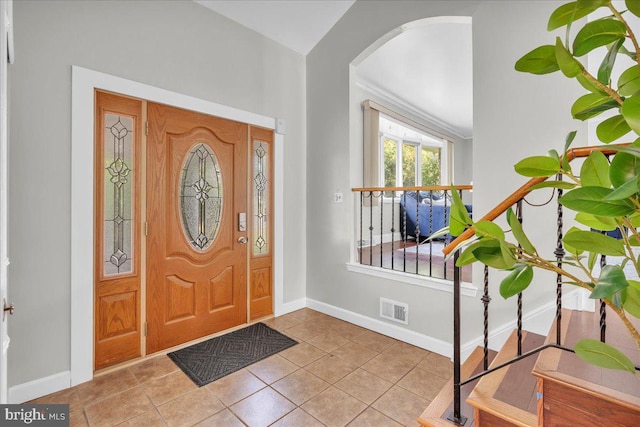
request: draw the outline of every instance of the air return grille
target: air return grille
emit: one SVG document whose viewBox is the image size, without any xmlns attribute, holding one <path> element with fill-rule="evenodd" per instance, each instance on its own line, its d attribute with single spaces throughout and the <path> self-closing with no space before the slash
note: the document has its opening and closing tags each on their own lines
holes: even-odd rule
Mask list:
<svg viewBox="0 0 640 427">
<path fill-rule="evenodd" d="M 408 325 L 408 304 L 398 302 L 384 298 L 380 298 L 380 317 Z"/>
</svg>

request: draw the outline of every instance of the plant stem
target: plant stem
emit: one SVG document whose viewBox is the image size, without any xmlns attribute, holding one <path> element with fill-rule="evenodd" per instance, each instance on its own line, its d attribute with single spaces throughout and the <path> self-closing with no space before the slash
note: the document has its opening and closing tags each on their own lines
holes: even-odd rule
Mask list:
<svg viewBox="0 0 640 427">
<path fill-rule="evenodd" d="M 583 67 L 581 74 L 588 80 L 601 90 L 606 93 L 619 104 L 622 105 L 623 101 L 619 94 L 614 90 L 608 86 L 604 84 L 598 80 L 585 69 Z"/>
<path fill-rule="evenodd" d="M 624 24 L 627 30 L 628 35 L 634 46 L 636 53 L 640 52 L 640 47 L 634 33 L 620 12 L 615 8 L 611 2 L 609 2 L 609 8 L 617 19 Z M 636 58 L 636 62 L 640 70 L 640 58 Z"/>
</svg>

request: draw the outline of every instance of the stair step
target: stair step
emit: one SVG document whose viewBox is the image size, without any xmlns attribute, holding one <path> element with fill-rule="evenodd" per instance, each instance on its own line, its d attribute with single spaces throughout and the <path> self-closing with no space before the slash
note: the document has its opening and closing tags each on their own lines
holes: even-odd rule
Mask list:
<svg viewBox="0 0 640 427">
<path fill-rule="evenodd" d="M 422 426 L 429 427 L 446 427 L 457 426 L 452 422 L 446 419 L 453 411 L 453 379 L 451 379 L 443 388 L 421 415 L 418 421 Z M 476 374 L 482 370 L 484 353 L 482 347 L 477 347 L 465 361 L 461 366 L 461 377 L 463 380 Z M 466 404 L 465 400 L 479 380 L 473 382 L 461 387 L 461 411 L 463 416 L 467 417 L 467 421 L 464 427 L 470 427 L 474 426 L 474 417 L 473 408 Z M 495 351 L 489 350 L 489 362 L 497 355 Z"/>
<path fill-rule="evenodd" d="M 531 356 L 482 377 L 468 398 L 467 403 L 476 409 L 477 425 L 496 425 L 529 427 L 537 426 L 537 379 L 531 373 L 536 361 L 536 356 Z M 514 330 L 492 363 L 492 366 L 496 366 L 517 356 L 517 331 Z M 522 353 L 540 346 L 545 342 L 545 337 L 523 330 Z M 482 422 L 483 417 L 487 418 L 485 423 Z"/>
</svg>

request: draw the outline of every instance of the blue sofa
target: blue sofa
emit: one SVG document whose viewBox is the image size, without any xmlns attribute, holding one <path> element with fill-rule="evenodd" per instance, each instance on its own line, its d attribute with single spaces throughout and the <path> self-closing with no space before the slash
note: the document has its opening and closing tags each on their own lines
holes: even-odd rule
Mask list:
<svg viewBox="0 0 640 427">
<path fill-rule="evenodd" d="M 403 238 L 416 238 L 419 242 L 425 239 L 435 232 L 447 226 L 449 222 L 450 207 L 452 203 L 451 197 L 447 194 L 446 199 L 443 193 L 428 191 L 414 192 L 416 191 L 408 191 L 400 197 L 400 231 Z M 451 235 L 439 237 L 447 242 L 451 240 Z M 473 208 L 469 205 L 465 205 L 470 216 Z M 405 212 L 406 214 L 406 226 L 405 223 Z"/>
</svg>

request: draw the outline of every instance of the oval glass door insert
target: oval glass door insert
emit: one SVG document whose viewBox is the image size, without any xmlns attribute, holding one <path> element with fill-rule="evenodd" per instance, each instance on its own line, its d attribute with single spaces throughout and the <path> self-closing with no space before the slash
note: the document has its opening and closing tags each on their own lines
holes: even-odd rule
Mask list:
<svg viewBox="0 0 640 427">
<path fill-rule="evenodd" d="M 196 250 L 204 251 L 211 245 L 215 238 L 219 229 L 222 210 L 223 194 L 222 176 L 217 158 L 208 146 L 202 142 L 192 148 L 186 156 L 181 176 L 179 194 L 183 230 L 187 239 Z"/>
</svg>

